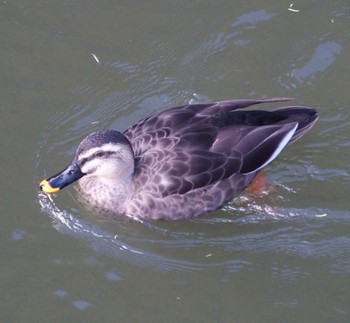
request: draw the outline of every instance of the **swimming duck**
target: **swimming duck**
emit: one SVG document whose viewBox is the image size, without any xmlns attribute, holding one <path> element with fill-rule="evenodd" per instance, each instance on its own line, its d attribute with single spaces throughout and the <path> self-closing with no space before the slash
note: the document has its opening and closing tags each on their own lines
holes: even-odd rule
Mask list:
<svg viewBox="0 0 350 323">
<path fill-rule="evenodd" d="M 187 105 L 168 109 L 154 116 L 141 120 L 122 133 L 115 130 L 102 130 L 91 133 L 80 143 L 73 161 L 61 172 L 42 181 L 39 188 L 44 192 L 53 193 L 78 180 L 78 189 L 84 201 L 94 208 L 105 213 L 151 219 L 184 219 L 212 212 L 234 197 L 250 183 L 260 170 L 276 158 L 287 145 L 293 143 L 311 128 L 318 118 L 317 112 L 313 109 L 300 106 L 282 107 L 267 111 L 263 110 L 241 110 L 254 104 L 288 101 L 285 97 L 253 100 L 233 100 L 204 104 Z"/>
</svg>

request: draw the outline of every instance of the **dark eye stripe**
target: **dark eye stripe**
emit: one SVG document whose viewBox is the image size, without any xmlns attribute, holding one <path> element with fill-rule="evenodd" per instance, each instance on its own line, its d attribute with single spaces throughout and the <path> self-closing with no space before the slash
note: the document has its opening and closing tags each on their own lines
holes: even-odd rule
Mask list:
<svg viewBox="0 0 350 323">
<path fill-rule="evenodd" d="M 81 159 L 80 163 L 80 167 L 81 167 L 87 162 L 92 160 L 96 158 L 105 158 L 112 155 L 116 154 L 115 152 L 111 151 L 99 151 L 86 158 Z"/>
</svg>

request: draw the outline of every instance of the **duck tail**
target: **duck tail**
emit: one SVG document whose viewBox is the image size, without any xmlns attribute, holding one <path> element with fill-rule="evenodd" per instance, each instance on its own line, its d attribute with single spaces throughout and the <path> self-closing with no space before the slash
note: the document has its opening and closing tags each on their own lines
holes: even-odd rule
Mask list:
<svg viewBox="0 0 350 323">
<path fill-rule="evenodd" d="M 290 144 L 296 141 L 313 127 L 319 116 L 316 110 L 308 107 L 300 106 L 294 106 L 290 107 L 278 108 L 274 110 L 275 113 L 283 117 L 283 121 L 278 122 L 282 124 L 293 122 L 297 122 L 298 126 L 294 134 L 288 144 Z"/>
</svg>

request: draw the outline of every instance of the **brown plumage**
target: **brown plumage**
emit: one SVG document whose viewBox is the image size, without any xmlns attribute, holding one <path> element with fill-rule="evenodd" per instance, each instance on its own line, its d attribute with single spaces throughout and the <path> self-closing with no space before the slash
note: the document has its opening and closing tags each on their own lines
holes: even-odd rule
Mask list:
<svg viewBox="0 0 350 323">
<path fill-rule="evenodd" d="M 260 103 L 288 101 L 284 97 L 258 100 L 233 100 L 207 104 L 198 104 L 172 108 L 140 121 L 128 129 L 122 134 L 114 130 L 104 130 L 93 133 L 83 140 L 72 163 L 62 172 L 43 181 L 40 186 L 44 192 L 54 192 L 79 179 L 79 190 L 88 204 L 104 212 L 116 214 L 124 214 L 135 217 L 157 219 L 181 219 L 208 213 L 220 207 L 246 187 L 261 169 L 275 159 L 285 146 L 295 141 L 313 126 L 318 117 L 314 109 L 303 107 L 284 107 L 268 111 L 260 110 L 240 110 L 246 107 Z"/>
</svg>

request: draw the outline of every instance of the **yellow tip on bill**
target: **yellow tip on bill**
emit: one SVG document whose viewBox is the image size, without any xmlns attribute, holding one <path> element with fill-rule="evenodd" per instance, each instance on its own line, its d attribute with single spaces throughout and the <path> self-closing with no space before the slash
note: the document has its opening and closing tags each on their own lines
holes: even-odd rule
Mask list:
<svg viewBox="0 0 350 323">
<path fill-rule="evenodd" d="M 54 193 L 59 191 L 61 189 L 59 188 L 53 188 L 45 178 L 43 181 L 42 180 L 39 186 L 42 191 L 46 193 Z"/>
</svg>

